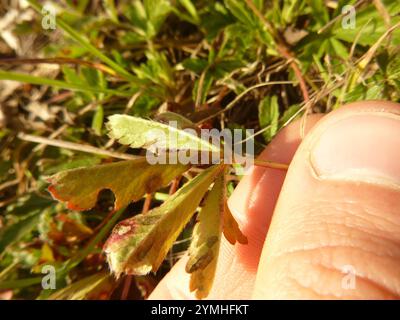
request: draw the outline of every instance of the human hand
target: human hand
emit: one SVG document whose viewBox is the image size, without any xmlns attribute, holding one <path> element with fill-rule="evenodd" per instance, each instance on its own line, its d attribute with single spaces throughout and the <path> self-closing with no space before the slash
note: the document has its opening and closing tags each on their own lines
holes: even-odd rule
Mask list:
<svg viewBox="0 0 400 320">
<path fill-rule="evenodd" d="M 306 137 L 300 145 L 300 120 L 282 130 L 260 156 L 261 159 L 290 164 L 288 172 L 256 167 L 242 179 L 229 200 L 229 205 L 243 232 L 249 239 L 248 245 L 231 245 L 223 238 L 213 288 L 208 299 L 392 299 L 400 296 L 400 104 L 378 101 L 356 102 L 324 116 L 314 115 L 308 117 L 306 123 Z M 154 290 L 149 299 L 194 299 L 194 294 L 189 292 L 189 275 L 184 271 L 187 257 L 183 257 L 172 269 Z"/>
</svg>

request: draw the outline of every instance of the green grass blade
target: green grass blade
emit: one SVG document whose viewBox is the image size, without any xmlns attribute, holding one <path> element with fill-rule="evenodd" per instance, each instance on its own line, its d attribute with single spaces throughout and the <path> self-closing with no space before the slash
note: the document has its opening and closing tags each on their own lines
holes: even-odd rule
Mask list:
<svg viewBox="0 0 400 320">
<path fill-rule="evenodd" d="M 30 278 L 14 280 L 6 281 L 0 283 L 0 290 L 11 289 L 15 289 L 27 287 L 41 283 L 42 279 L 42 277 L 37 277 L 33 278 Z"/>
<path fill-rule="evenodd" d="M 70 270 L 76 266 L 86 258 L 95 248 L 98 243 L 109 233 L 125 210 L 125 208 L 123 208 L 114 213 L 110 220 L 105 224 L 91 241 L 87 245 L 87 246 L 78 252 L 75 257 L 74 257 L 66 263 L 64 271 L 66 272 Z"/>
<path fill-rule="evenodd" d="M 103 93 L 112 95 L 123 96 L 131 96 L 131 93 L 123 92 L 116 90 L 99 88 L 87 86 L 80 84 L 75 84 L 49 78 L 32 76 L 27 74 L 18 73 L 0 70 L 0 80 L 7 80 L 16 81 L 24 83 L 28 83 L 38 85 L 47 85 L 60 88 L 67 89 L 75 91 L 84 91 L 95 93 Z"/>
</svg>

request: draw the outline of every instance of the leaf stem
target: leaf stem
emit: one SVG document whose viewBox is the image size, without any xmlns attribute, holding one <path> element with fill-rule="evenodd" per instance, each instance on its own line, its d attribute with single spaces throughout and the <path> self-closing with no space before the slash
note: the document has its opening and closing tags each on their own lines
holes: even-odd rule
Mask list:
<svg viewBox="0 0 400 320">
<path fill-rule="evenodd" d="M 30 134 L 19 133 L 18 138 L 25 141 L 28 141 L 61 148 L 100 155 L 115 158 L 127 160 L 132 160 L 142 158 L 141 156 L 136 156 L 117 152 L 109 151 L 98 148 L 88 145 L 80 144 L 56 139 L 52 139 L 39 136 L 30 135 Z"/>
</svg>

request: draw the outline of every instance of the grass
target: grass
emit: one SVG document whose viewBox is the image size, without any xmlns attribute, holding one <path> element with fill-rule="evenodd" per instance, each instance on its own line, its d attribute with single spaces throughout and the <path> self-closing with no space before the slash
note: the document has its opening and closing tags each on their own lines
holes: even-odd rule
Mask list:
<svg viewBox="0 0 400 320">
<path fill-rule="evenodd" d="M 108 212 L 113 196 L 106 192 L 102 193 L 95 208 L 88 212 L 71 211 L 49 198 L 45 177 L 61 170 L 108 162 L 115 158 L 129 158 L 140 153 L 119 145 L 107 137 L 104 124 L 109 115 L 120 113 L 148 118 L 164 111 L 173 111 L 188 118 L 202 127 L 256 129 L 254 138 L 257 151 L 261 151 L 282 127 L 299 117 L 314 112 L 328 112 L 348 102 L 369 99 L 400 101 L 400 3 L 396 0 L 355 1 L 279 0 L 215 0 L 73 1 L 59 1 L 53 5 L 57 8 L 56 30 L 42 29 L 41 3 L 30 0 L 28 8 L 19 3 L 1 10 L 0 18 L 8 13 L 9 20 L 1 19 L 5 26 L 0 36 L 0 238 L 0 293 L 15 298 L 51 298 L 54 292 L 41 287 L 41 266 L 50 263 L 57 268 L 57 289 L 64 289 L 56 298 L 69 298 L 68 286 L 83 294 L 72 295 L 87 298 L 133 299 L 144 299 L 186 249 L 191 230 L 189 225 L 169 255 L 169 259 L 157 274 L 136 278 L 126 277 L 116 280 L 102 275 L 108 268 L 101 250 L 102 243 L 118 220 L 142 212 L 163 202 L 171 190 L 165 189 L 112 215 Z M 346 28 L 347 15 L 341 11 L 345 4 L 355 5 L 355 28 Z M 229 190 L 233 189 L 239 178 L 230 181 Z"/>
</svg>

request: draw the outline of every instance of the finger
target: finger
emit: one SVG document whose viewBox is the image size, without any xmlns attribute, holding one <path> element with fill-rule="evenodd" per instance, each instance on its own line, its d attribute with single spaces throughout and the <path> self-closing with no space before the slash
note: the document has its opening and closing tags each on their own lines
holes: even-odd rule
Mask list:
<svg viewBox="0 0 400 320">
<path fill-rule="evenodd" d="M 285 176 L 285 171 L 260 167 L 253 167 L 242 179 L 229 200 L 229 206 L 241 229 L 248 239 L 248 245 L 237 244 L 233 246 L 222 237 L 218 263 L 213 288 L 208 298 L 213 299 L 249 299 L 253 291 L 256 272 L 261 251 L 269 225 L 274 207 Z M 189 292 L 189 285 L 190 275 L 184 271 L 187 257 L 183 257 L 169 272 L 153 292 L 149 299 L 194 299 L 194 294 Z M 259 157 L 260 159 L 289 164 L 300 142 L 300 120 L 282 130 L 267 147 Z M 306 132 L 320 119 L 321 115 L 311 115 L 306 122 Z"/>
<path fill-rule="evenodd" d="M 400 104 L 376 101 L 354 103 L 329 114 L 316 125 L 299 147 L 288 171 L 274 214 L 261 257 L 255 287 L 254 298 L 281 298 L 285 299 L 318 298 L 399 298 L 400 292 Z"/>
</svg>

